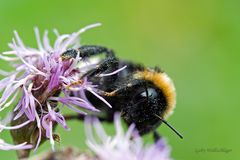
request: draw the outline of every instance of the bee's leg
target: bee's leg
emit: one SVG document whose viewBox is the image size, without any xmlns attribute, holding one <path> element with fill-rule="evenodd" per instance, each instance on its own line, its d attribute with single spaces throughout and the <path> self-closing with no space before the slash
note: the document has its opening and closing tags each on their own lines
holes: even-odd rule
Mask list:
<svg viewBox="0 0 240 160">
<path fill-rule="evenodd" d="M 116 58 L 114 53 L 113 50 L 111 50 L 105 47 L 92 45 L 84 45 L 86 46 L 81 46 L 78 50 L 80 54 L 80 57 L 84 58 L 82 59 L 88 58 L 93 56 L 103 54 L 103 52 L 106 56 L 106 58 L 99 63 L 96 67 L 83 75 L 83 77 L 88 77 L 99 76 L 103 73 L 110 73 L 115 71 L 119 69 L 119 60 Z M 111 78 L 106 78 L 107 83 L 112 84 L 112 82 L 114 82 L 117 77 L 117 75 L 112 75 Z"/>
<path fill-rule="evenodd" d="M 119 95 L 124 94 L 128 91 L 132 91 L 130 90 L 134 89 L 139 86 L 141 86 L 145 83 L 141 80 L 136 79 L 132 79 L 128 82 L 124 82 L 120 83 L 122 85 L 120 85 L 114 90 L 110 92 L 102 91 L 98 91 L 98 93 L 104 96 L 109 97 L 113 97 Z"/>
<path fill-rule="evenodd" d="M 77 114 L 71 114 L 67 115 L 64 115 L 64 117 L 66 121 L 69 120 L 77 120 L 84 121 L 85 117 L 85 115 Z M 92 117 L 96 117 L 102 122 L 111 122 L 114 120 L 111 118 L 105 117 L 107 118 L 103 117 L 99 117 L 95 115 L 91 115 Z"/>
<path fill-rule="evenodd" d="M 107 48 L 102 46 L 92 45 L 85 45 L 80 47 L 76 50 L 78 50 L 80 54 L 80 57 L 84 58 L 88 58 L 92 56 L 98 55 L 104 53 L 106 54 L 106 57 L 115 57 L 115 55 L 113 51 L 113 50 Z"/>
<path fill-rule="evenodd" d="M 161 138 L 162 138 L 160 134 L 158 133 L 156 132 L 158 131 L 154 131 L 153 133 L 153 137 L 156 144 Z"/>
<path fill-rule="evenodd" d="M 78 114 L 67 114 L 69 115 L 64 115 L 64 117 L 66 121 L 69 120 L 79 120 L 83 121 L 85 116 L 86 115 Z"/>
<path fill-rule="evenodd" d="M 65 51 L 65 52 L 61 54 L 61 56 L 63 60 L 67 60 L 71 58 L 76 58 L 79 53 L 79 55 L 80 57 L 84 59 L 88 58 L 92 56 L 98 55 L 103 53 L 107 56 L 105 57 L 115 57 L 115 55 L 113 51 L 105 47 L 93 45 L 85 45 L 83 46 L 82 46 L 77 49 L 69 49 Z"/>
<path fill-rule="evenodd" d="M 99 76 L 103 73 L 109 73 L 113 72 L 118 69 L 118 60 L 116 58 L 112 57 L 108 57 L 105 59 L 93 69 L 85 74 L 84 75 L 83 77 L 89 76 L 87 77 Z"/>
</svg>

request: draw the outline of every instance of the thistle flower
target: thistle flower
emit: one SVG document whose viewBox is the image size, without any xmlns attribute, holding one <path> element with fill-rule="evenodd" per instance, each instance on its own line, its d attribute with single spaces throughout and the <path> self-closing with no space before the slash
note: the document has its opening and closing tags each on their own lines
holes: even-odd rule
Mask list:
<svg viewBox="0 0 240 160">
<path fill-rule="evenodd" d="M 21 144 L 26 142 L 35 145 L 35 149 L 38 147 L 42 139 L 42 133 L 45 138 L 49 139 L 53 147 L 54 142 L 52 137 L 53 131 L 53 123 L 57 123 L 61 125 L 67 130 L 67 126 L 65 120 L 58 110 L 57 102 L 61 103 L 74 111 L 83 114 L 87 114 L 80 109 L 94 111 L 98 111 L 87 99 L 83 92 L 87 90 L 103 101 L 110 107 L 112 106 L 98 94 L 96 86 L 92 85 L 86 78 L 82 79 L 80 77 L 85 73 L 88 66 L 79 55 L 75 58 L 64 60 L 61 58 L 61 54 L 69 48 L 79 47 L 79 35 L 89 29 L 101 25 L 99 24 L 94 24 L 84 28 L 75 33 L 61 35 L 55 30 L 57 38 L 53 46 L 50 45 L 48 37 L 48 31 L 44 31 L 43 42 L 41 40 L 39 32 L 37 28 L 35 28 L 36 37 L 38 49 L 26 47 L 16 31 L 14 31 L 15 36 L 9 46 L 12 50 L 1 53 L 0 55 L 0 59 L 9 61 L 15 70 L 14 72 L 0 71 L 0 74 L 2 74 L 6 77 L 0 81 L 0 92 L 2 92 L 2 96 L 0 99 L 0 112 L 9 107 L 15 102 L 20 95 L 22 96 L 13 110 L 14 114 L 11 122 L 12 126 L 6 126 L 0 122 L 0 130 L 9 129 L 16 144 Z M 71 95 L 72 92 L 83 95 L 82 97 Z M 38 136 L 38 138 L 34 137 L 32 136 Z"/>
<path fill-rule="evenodd" d="M 121 125 L 120 118 L 120 114 L 115 114 L 114 121 L 116 132 L 115 136 L 110 136 L 106 134 L 104 130 L 99 121 L 100 120 L 94 119 L 92 124 L 90 124 L 92 120 L 88 118 L 85 122 L 86 133 L 87 139 L 87 144 L 90 149 L 96 154 L 97 160 L 123 160 L 121 159 L 128 160 L 170 160 L 170 150 L 166 143 L 164 139 L 160 139 L 157 143 L 149 146 L 144 146 L 142 139 L 138 135 L 134 129 L 134 125 L 131 125 L 125 134 Z"/>
</svg>

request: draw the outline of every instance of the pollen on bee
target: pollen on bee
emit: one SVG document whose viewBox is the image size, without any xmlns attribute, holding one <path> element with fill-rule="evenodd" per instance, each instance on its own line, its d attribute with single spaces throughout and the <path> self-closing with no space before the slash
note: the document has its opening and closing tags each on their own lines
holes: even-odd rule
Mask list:
<svg viewBox="0 0 240 160">
<path fill-rule="evenodd" d="M 66 89 L 70 89 L 72 87 L 77 85 L 81 85 L 83 82 L 83 80 L 80 80 L 73 82 L 65 87 Z"/>
</svg>

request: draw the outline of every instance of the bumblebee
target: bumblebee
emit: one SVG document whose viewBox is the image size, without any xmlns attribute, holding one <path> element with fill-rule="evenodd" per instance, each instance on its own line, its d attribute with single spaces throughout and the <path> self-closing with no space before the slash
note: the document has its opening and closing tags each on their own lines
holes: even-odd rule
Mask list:
<svg viewBox="0 0 240 160">
<path fill-rule="evenodd" d="M 88 71 L 81 77 L 87 77 L 94 85 L 98 85 L 99 93 L 104 99 L 112 105 L 111 109 L 107 105 L 86 90 L 85 94 L 89 101 L 101 111 L 101 113 L 97 115 L 100 120 L 109 122 L 113 122 L 113 116 L 115 112 L 120 112 L 121 116 L 128 125 L 134 123 L 140 135 L 143 135 L 153 131 L 155 139 L 160 137 L 156 131 L 157 127 L 162 123 L 164 123 L 169 127 L 181 138 L 183 137 L 165 120 L 169 115 L 171 115 L 175 107 L 176 99 L 176 95 L 175 88 L 173 83 L 166 73 L 157 67 L 153 68 L 146 68 L 145 66 L 127 61 L 121 60 L 115 56 L 113 50 L 100 46 L 90 45 L 86 45 L 76 49 L 69 49 L 61 55 L 62 59 L 76 58 L 78 56 L 83 58 L 88 58 L 102 54 L 105 54 L 105 58 L 99 62 L 95 68 Z M 73 119 L 71 118 L 83 119 L 82 114 L 77 116 L 66 116 L 66 119 Z M 110 76 L 103 76 L 125 67 L 123 66 L 127 66 L 126 68 Z"/>
</svg>

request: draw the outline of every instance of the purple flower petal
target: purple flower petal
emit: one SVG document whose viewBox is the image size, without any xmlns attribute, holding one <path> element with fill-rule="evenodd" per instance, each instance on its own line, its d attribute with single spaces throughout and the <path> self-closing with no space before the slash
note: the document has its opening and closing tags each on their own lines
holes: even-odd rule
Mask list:
<svg viewBox="0 0 240 160">
<path fill-rule="evenodd" d="M 31 149 L 33 146 L 29 144 L 26 143 L 28 142 L 21 143 L 23 144 L 14 145 L 6 143 L 4 140 L 0 139 L 0 150 L 20 150 Z"/>
<path fill-rule="evenodd" d="M 50 139 L 50 142 L 52 146 L 53 151 L 54 149 L 54 143 L 52 129 L 53 122 L 56 122 L 62 126 L 65 130 L 69 130 L 69 129 L 65 121 L 65 118 L 60 114 L 51 109 L 51 107 L 49 103 L 47 103 L 48 107 L 48 113 L 42 117 L 42 121 L 41 119 L 42 126 L 45 130 L 46 134 L 45 136 Z"/>
<path fill-rule="evenodd" d="M 95 92 L 90 88 L 88 88 L 86 89 L 90 92 L 102 101 L 108 106 L 111 108 L 112 108 L 111 104 L 110 104 L 102 97 Z"/>
<path fill-rule="evenodd" d="M 12 130 L 21 128 L 26 125 L 30 123 L 32 121 L 29 120 L 27 121 L 26 121 L 21 124 L 14 126 L 7 126 L 0 124 L 0 129 Z"/>
<path fill-rule="evenodd" d="M 127 66 L 126 64 L 125 66 L 110 73 L 102 74 L 99 75 L 99 77 L 101 77 L 110 76 L 118 73 L 125 69 Z"/>
</svg>

